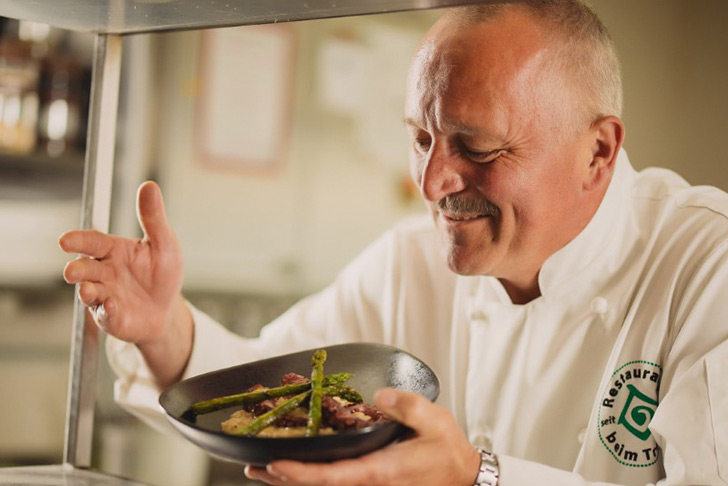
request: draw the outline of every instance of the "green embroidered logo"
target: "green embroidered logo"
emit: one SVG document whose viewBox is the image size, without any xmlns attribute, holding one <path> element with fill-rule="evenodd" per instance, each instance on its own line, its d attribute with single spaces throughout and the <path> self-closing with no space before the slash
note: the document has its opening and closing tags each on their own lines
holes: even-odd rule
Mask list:
<svg viewBox="0 0 728 486">
<path fill-rule="evenodd" d="M 635 436 L 643 441 L 647 440 L 651 434 L 650 430 L 647 428 L 656 409 L 658 402 L 641 392 L 633 384 L 626 384 L 629 391 L 629 396 L 617 423 L 622 425 Z M 643 404 L 632 403 L 634 398 L 641 401 Z"/>
<path fill-rule="evenodd" d="M 598 416 L 598 429 L 600 441 L 613 457 L 622 465 L 634 467 L 646 467 L 656 463 L 660 454 L 660 450 L 652 436 L 649 426 L 658 406 L 657 400 L 662 372 L 661 366 L 648 361 L 636 360 L 622 365 L 613 373 L 608 386 L 603 394 Z"/>
</svg>

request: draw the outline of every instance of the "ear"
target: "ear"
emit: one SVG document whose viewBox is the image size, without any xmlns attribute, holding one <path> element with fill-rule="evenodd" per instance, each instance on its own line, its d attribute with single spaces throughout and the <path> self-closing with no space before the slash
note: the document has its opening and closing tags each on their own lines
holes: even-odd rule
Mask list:
<svg viewBox="0 0 728 486">
<path fill-rule="evenodd" d="M 592 135 L 591 150 L 592 159 L 588 169 L 588 175 L 583 187 L 585 191 L 590 191 L 600 187 L 604 184 L 609 181 L 615 165 L 617 157 L 623 142 L 625 131 L 623 123 L 617 116 L 607 116 L 598 119 L 591 124 L 590 131 Z"/>
</svg>

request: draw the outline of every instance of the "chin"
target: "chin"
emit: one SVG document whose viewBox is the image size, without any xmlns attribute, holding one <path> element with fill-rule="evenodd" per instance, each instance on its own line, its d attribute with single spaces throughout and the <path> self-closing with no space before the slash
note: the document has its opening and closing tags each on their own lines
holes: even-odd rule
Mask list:
<svg viewBox="0 0 728 486">
<path fill-rule="evenodd" d="M 488 275 L 489 273 L 489 266 L 478 258 L 474 258 L 474 255 L 467 255 L 461 250 L 446 248 L 445 253 L 446 259 L 449 267 L 453 272 L 459 275 L 465 276 Z"/>
<path fill-rule="evenodd" d="M 487 272 L 480 271 L 478 268 L 470 266 L 463 265 L 451 260 L 448 263 L 450 269 L 455 273 L 462 276 L 470 276 L 487 275 Z"/>
</svg>

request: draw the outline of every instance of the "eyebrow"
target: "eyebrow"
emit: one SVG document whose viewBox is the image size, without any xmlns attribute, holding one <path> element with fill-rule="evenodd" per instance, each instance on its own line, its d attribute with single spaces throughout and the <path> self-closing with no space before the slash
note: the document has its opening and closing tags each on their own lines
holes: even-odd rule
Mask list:
<svg viewBox="0 0 728 486">
<path fill-rule="evenodd" d="M 444 127 L 447 131 L 465 135 L 470 136 L 475 136 L 480 134 L 480 131 L 475 128 L 469 126 L 448 122 L 443 123 Z M 407 117 L 402 120 L 407 125 L 416 128 L 421 128 L 421 125 L 412 118 L 411 117 Z"/>
</svg>

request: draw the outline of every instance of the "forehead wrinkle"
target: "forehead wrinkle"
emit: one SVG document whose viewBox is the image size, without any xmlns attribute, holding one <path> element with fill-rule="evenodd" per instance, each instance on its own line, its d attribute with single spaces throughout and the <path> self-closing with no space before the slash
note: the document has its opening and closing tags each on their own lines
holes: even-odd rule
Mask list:
<svg viewBox="0 0 728 486">
<path fill-rule="evenodd" d="M 418 90 L 431 90 L 440 91 L 447 88 L 452 70 L 452 66 L 447 57 L 442 54 L 440 47 L 433 37 L 424 41 L 414 58 L 414 74 L 417 84 Z"/>
<path fill-rule="evenodd" d="M 458 133 L 467 136 L 485 136 L 498 139 L 511 139 L 513 134 L 513 123 L 531 125 L 540 121 L 546 114 L 536 112 L 537 100 L 544 97 L 544 76 L 543 66 L 548 57 L 548 43 L 539 42 L 541 32 L 529 32 L 514 39 L 510 31 L 497 24 L 481 25 L 474 28 L 464 28 L 462 23 L 447 21 L 437 23 L 417 51 L 410 70 L 410 102 L 407 111 L 417 126 L 424 124 L 444 133 Z M 488 114 L 488 120 L 480 119 L 483 112 Z M 504 38 L 508 41 L 506 47 L 502 48 Z M 474 106 L 480 106 L 479 111 L 472 111 Z M 507 105 L 500 100 L 510 100 Z"/>
<path fill-rule="evenodd" d="M 458 123 L 451 121 L 440 115 L 438 124 L 441 131 L 445 133 L 455 133 L 467 136 L 472 137 L 478 136 L 481 132 L 478 128 Z"/>
<path fill-rule="evenodd" d="M 506 55 L 510 62 L 497 62 L 498 69 L 493 69 L 475 54 L 466 52 L 466 56 L 459 64 L 450 83 L 450 89 L 475 95 L 446 106 L 448 110 L 439 120 L 443 125 L 464 134 L 483 135 L 498 143 L 516 143 L 528 138 L 534 125 L 557 125 L 567 107 L 558 79 L 550 62 L 551 56 L 548 46 L 538 45 L 528 49 L 507 53 L 498 53 L 498 58 L 502 60 Z M 473 111 L 472 106 L 480 106 L 480 111 Z M 458 73 L 460 67 L 469 74 Z M 487 119 L 481 116 L 487 112 Z"/>
<path fill-rule="evenodd" d="M 411 125 L 431 125 L 436 123 L 440 109 L 440 99 L 443 93 L 447 90 L 450 83 L 453 68 L 448 57 L 443 55 L 439 39 L 432 37 L 427 37 L 417 50 L 410 69 L 408 83 L 410 87 L 408 93 L 407 110 L 410 116 Z"/>
<path fill-rule="evenodd" d="M 421 126 L 431 124 L 440 132 L 445 133 L 455 133 L 467 136 L 475 137 L 482 131 L 478 128 L 443 119 L 442 111 L 436 107 L 426 111 L 436 113 L 433 115 L 424 115 L 422 121 L 410 116 L 405 117 L 403 121 L 405 125 L 415 128 L 428 128 Z M 439 103 L 433 103 L 432 106 L 439 106 Z"/>
</svg>

